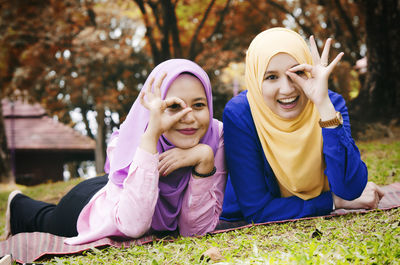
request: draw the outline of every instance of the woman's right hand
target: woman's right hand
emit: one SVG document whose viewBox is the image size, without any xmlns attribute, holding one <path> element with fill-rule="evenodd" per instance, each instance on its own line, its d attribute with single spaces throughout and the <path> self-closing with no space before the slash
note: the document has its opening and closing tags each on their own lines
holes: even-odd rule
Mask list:
<svg viewBox="0 0 400 265">
<path fill-rule="evenodd" d="M 378 207 L 379 201 L 383 198 L 384 194 L 383 190 L 373 182 L 368 182 L 365 188 L 360 197 L 354 200 L 350 201 L 345 200 L 333 194 L 333 197 L 336 210 L 337 209 L 343 208 L 344 209 L 375 209 Z"/>
<path fill-rule="evenodd" d="M 151 78 L 149 83 L 146 88 L 142 90 L 141 94 L 139 95 L 141 104 L 150 111 L 149 123 L 142 137 L 140 147 L 152 153 L 156 153 L 156 145 L 159 138 L 163 133 L 169 129 L 185 115 L 193 110 L 189 107 L 186 107 L 185 102 L 179 98 L 175 97 L 168 98 L 164 100 L 161 97 L 161 92 L 160 87 L 167 74 L 165 73 L 157 80 L 152 93 L 151 89 L 155 80 L 154 76 Z M 180 111 L 168 111 L 168 108 L 175 105 L 180 105 Z"/>
</svg>

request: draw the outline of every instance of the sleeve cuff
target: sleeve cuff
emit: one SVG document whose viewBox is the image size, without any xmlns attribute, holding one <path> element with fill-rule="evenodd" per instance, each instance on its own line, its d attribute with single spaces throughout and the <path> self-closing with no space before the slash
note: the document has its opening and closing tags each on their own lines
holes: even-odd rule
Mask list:
<svg viewBox="0 0 400 265">
<path fill-rule="evenodd" d="M 191 194 L 195 196 L 204 194 L 205 193 L 208 191 L 210 191 L 215 182 L 215 175 L 205 178 L 196 178 L 192 175 L 190 180 L 190 184 L 189 186 L 191 190 Z"/>
<path fill-rule="evenodd" d="M 345 128 L 341 125 L 337 126 L 339 127 L 333 128 L 322 128 L 322 133 L 323 137 L 324 145 L 329 145 L 329 146 L 338 144 L 338 141 L 345 143 L 346 143 L 346 135 L 344 129 Z"/>
<path fill-rule="evenodd" d="M 311 204 L 313 215 L 316 216 L 324 215 L 328 214 L 332 212 L 333 200 L 333 199 L 332 195 L 330 191 L 326 191 L 328 192 L 323 192 L 319 197 L 312 199 L 308 201 L 307 202 Z"/>
<path fill-rule="evenodd" d="M 159 153 L 152 154 L 139 147 L 136 150 L 132 163 L 137 165 L 141 168 L 147 170 L 153 170 L 153 169 L 158 167 L 159 159 Z"/>
</svg>

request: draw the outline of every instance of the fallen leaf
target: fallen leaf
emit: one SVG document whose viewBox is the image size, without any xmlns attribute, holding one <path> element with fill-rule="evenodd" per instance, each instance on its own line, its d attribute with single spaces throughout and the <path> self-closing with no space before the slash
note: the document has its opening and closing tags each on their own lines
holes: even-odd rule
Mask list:
<svg viewBox="0 0 400 265">
<path fill-rule="evenodd" d="M 311 234 L 311 238 L 315 238 L 320 239 L 322 236 L 323 235 L 322 232 L 317 229 L 315 229 L 315 231 Z"/>
<path fill-rule="evenodd" d="M 207 258 L 207 262 L 210 258 L 213 261 L 219 261 L 223 259 L 223 257 L 217 247 L 212 247 L 206 251 L 201 255 L 200 260 L 204 260 L 202 259 Z"/>
</svg>

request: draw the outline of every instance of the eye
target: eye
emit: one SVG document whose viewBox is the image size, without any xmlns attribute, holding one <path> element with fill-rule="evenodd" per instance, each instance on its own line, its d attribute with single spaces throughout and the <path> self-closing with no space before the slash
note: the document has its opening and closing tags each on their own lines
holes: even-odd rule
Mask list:
<svg viewBox="0 0 400 265">
<path fill-rule="evenodd" d="M 168 109 L 172 111 L 179 111 L 181 108 L 182 107 L 178 104 L 174 104 L 168 107 Z"/>
<path fill-rule="evenodd" d="M 305 74 L 305 72 L 303 71 L 299 71 L 295 72 L 295 73 L 300 76 Z"/>
<path fill-rule="evenodd" d="M 265 76 L 264 80 L 275 80 L 279 77 L 278 76 L 274 74 L 270 74 L 266 76 Z"/>
<path fill-rule="evenodd" d="M 202 102 L 198 102 L 198 103 L 193 104 L 193 109 L 198 110 L 202 109 L 207 106 L 206 105 L 206 104 Z"/>
</svg>

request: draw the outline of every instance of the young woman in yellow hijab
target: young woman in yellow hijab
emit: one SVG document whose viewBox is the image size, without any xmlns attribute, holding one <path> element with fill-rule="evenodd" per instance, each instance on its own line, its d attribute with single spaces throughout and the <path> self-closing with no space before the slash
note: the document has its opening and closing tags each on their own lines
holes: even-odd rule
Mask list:
<svg viewBox="0 0 400 265">
<path fill-rule="evenodd" d="M 332 39 L 327 39 L 321 57 L 313 37 L 310 37 L 311 50 L 302 37 L 294 31 L 283 28 L 274 28 L 265 31 L 256 36 L 249 46 L 246 57 L 246 67 L 245 78 L 247 90 L 232 99 L 226 106 L 223 114 L 225 149 L 229 175 L 221 219 L 229 221 L 244 220 L 255 223 L 328 214 L 336 208 L 376 208 L 383 193 L 374 183 L 367 183 L 368 176 L 367 169 L 351 136 L 348 112 L 344 100 L 340 95 L 328 90 L 328 77 L 342 57 L 342 52 L 328 65 L 328 55 Z"/>
</svg>

